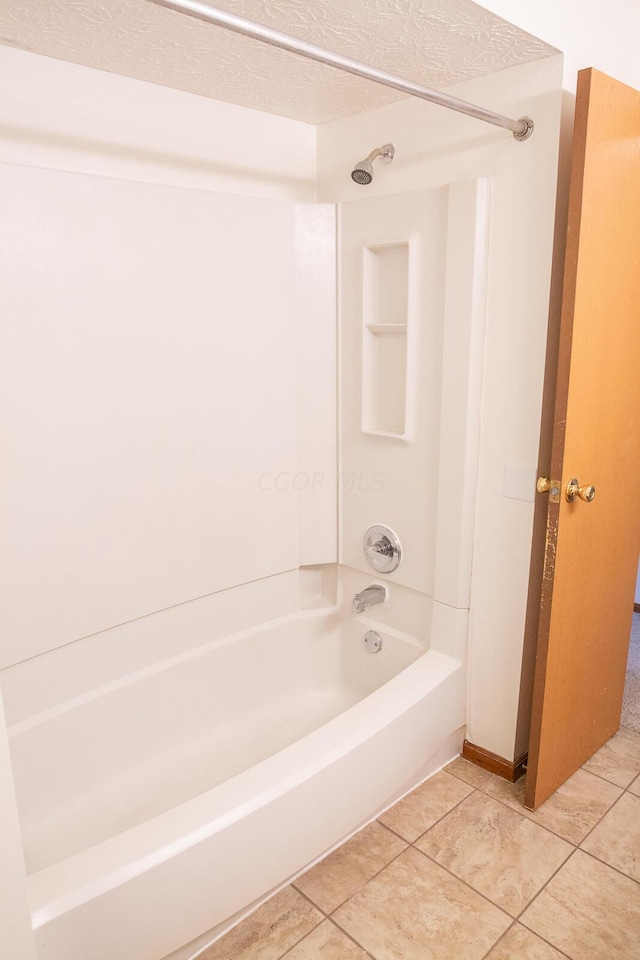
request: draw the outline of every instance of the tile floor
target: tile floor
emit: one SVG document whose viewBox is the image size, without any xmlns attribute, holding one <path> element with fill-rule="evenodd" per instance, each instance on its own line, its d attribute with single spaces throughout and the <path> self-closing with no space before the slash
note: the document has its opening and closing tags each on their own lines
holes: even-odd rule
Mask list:
<svg viewBox="0 0 640 960">
<path fill-rule="evenodd" d="M 640 960 L 640 734 L 622 729 L 534 814 L 522 807 L 524 781 L 512 785 L 458 758 L 278 894 L 200 956 L 200 960 L 481 960 Z"/>
</svg>

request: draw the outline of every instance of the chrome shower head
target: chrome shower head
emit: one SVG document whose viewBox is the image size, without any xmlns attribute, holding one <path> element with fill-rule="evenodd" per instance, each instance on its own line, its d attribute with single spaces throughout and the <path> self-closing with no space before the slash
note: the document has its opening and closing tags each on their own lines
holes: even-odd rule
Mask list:
<svg viewBox="0 0 640 960">
<path fill-rule="evenodd" d="M 364 160 L 357 163 L 351 173 L 352 180 L 357 183 L 363 185 L 368 185 L 373 180 L 373 168 L 371 162 Z"/>
<path fill-rule="evenodd" d="M 393 160 L 395 153 L 395 148 L 393 144 L 387 144 L 379 148 L 374 149 L 365 159 L 356 163 L 351 173 L 351 178 L 357 183 L 361 185 L 367 185 L 371 183 L 373 178 L 373 170 L 372 161 L 378 157 L 382 163 L 387 164 Z"/>
</svg>

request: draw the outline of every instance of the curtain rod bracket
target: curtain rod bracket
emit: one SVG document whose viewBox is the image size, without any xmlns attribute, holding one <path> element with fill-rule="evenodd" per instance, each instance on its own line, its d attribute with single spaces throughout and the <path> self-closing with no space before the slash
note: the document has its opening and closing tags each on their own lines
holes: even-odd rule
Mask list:
<svg viewBox="0 0 640 960">
<path fill-rule="evenodd" d="M 516 123 L 517 128 L 513 130 L 513 135 L 515 139 L 522 142 L 528 139 L 532 135 L 534 128 L 534 122 L 530 117 L 524 116 L 519 119 Z"/>
</svg>

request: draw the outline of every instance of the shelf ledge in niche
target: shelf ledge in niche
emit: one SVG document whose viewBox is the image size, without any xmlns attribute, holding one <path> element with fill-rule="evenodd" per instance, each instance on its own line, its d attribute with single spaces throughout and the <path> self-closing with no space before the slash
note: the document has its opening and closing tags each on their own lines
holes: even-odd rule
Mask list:
<svg viewBox="0 0 640 960">
<path fill-rule="evenodd" d="M 368 428 L 362 427 L 362 433 L 368 435 L 392 439 L 407 442 L 409 438 L 405 432 L 401 433 L 385 430 L 373 428 Z"/>
<path fill-rule="evenodd" d="M 400 322 L 396 323 L 366 323 L 366 329 L 375 334 L 380 335 L 397 335 L 406 333 L 407 327 L 406 322 Z"/>
</svg>

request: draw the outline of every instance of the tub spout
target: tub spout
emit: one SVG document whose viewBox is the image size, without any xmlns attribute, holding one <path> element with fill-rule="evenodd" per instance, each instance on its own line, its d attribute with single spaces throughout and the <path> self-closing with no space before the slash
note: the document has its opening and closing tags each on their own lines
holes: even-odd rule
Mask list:
<svg viewBox="0 0 640 960">
<path fill-rule="evenodd" d="M 354 613 L 359 613 L 371 606 L 382 603 L 386 600 L 387 591 L 385 586 L 377 584 L 373 584 L 354 596 L 352 602 L 351 608 Z"/>
</svg>

